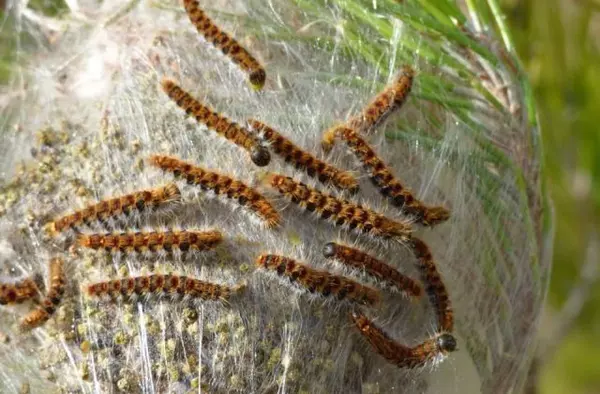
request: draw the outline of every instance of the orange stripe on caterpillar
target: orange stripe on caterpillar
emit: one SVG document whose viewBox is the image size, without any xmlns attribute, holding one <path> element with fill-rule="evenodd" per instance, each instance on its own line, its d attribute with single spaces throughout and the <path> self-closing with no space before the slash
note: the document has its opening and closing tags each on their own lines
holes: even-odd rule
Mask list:
<svg viewBox="0 0 600 394">
<path fill-rule="evenodd" d="M 437 316 L 438 324 L 438 332 L 452 332 L 454 324 L 454 315 L 448 293 L 440 274 L 437 268 L 432 255 L 426 243 L 417 238 L 412 238 L 410 242 L 414 253 L 418 261 L 417 266 L 422 280 L 425 285 L 425 290 Z"/>
<path fill-rule="evenodd" d="M 62 260 L 58 258 L 52 258 L 49 264 L 49 289 L 45 297 L 38 306 L 24 317 L 20 324 L 21 330 L 27 331 L 42 325 L 54 314 L 61 302 L 65 291 L 66 277 L 64 270 L 64 264 Z"/>
<path fill-rule="evenodd" d="M 437 334 L 433 337 L 412 348 L 403 345 L 399 343 L 391 338 L 364 315 L 354 311 L 351 316 L 357 328 L 374 349 L 378 353 L 391 363 L 401 368 L 414 368 L 423 367 L 429 364 L 436 364 L 442 361 L 449 353 L 457 350 L 457 345 L 456 340 L 452 335 L 447 333 Z"/>
<path fill-rule="evenodd" d="M 352 118 L 348 123 L 349 127 L 359 130 L 366 133 L 372 133 L 376 127 L 381 123 L 395 110 L 400 109 L 405 102 L 412 88 L 415 71 L 409 66 L 404 66 L 401 70 L 397 78 L 381 92 L 377 94 L 369 104 L 364 108 L 360 114 Z"/>
<path fill-rule="evenodd" d="M 317 212 L 320 218 L 329 220 L 337 226 L 348 226 L 350 230 L 374 236 L 389 238 L 393 237 L 404 241 L 410 239 L 411 229 L 410 224 L 395 221 L 367 208 L 349 201 L 340 199 L 311 188 L 304 184 L 286 176 L 271 173 L 263 180 L 267 185 L 286 197 L 294 203 L 311 212 Z"/>
<path fill-rule="evenodd" d="M 195 118 L 197 122 L 205 124 L 208 128 L 244 149 L 250 154 L 250 158 L 256 165 L 260 167 L 268 165 L 270 161 L 270 154 L 266 147 L 260 145 L 258 142 L 248 130 L 240 125 L 213 111 L 208 107 L 202 104 L 188 93 L 178 86 L 174 81 L 166 78 L 162 80 L 162 86 L 163 90 L 169 97 L 173 101 L 190 116 Z"/>
<path fill-rule="evenodd" d="M 37 298 L 39 294 L 39 290 L 36 281 L 32 278 L 23 278 L 25 279 L 10 283 L 0 283 L 0 305 L 15 304 L 19 304 L 28 300 Z"/>
<path fill-rule="evenodd" d="M 187 231 L 164 231 L 142 232 L 126 232 L 115 234 L 82 234 L 78 236 L 77 242 L 80 246 L 93 249 L 101 249 L 112 252 L 120 251 L 128 253 L 135 252 L 156 252 L 160 251 L 171 252 L 174 250 L 178 250 L 182 252 L 187 252 L 191 250 L 201 251 L 213 249 L 222 242 L 223 238 L 221 233 L 217 231 Z"/>
<path fill-rule="evenodd" d="M 416 221 L 425 226 L 433 226 L 449 219 L 450 213 L 446 208 L 437 206 L 433 207 L 427 206 L 413 196 L 410 190 L 406 189 L 398 179 L 394 177 L 390 167 L 383 162 L 369 144 L 352 129 L 347 127 L 339 127 L 331 132 L 343 139 L 348 147 L 361 162 L 366 170 L 369 171 L 372 182 L 377 187 L 381 194 L 388 198 L 394 206 L 400 207 L 403 211 L 415 217 Z"/>
<path fill-rule="evenodd" d="M 402 274 L 397 270 L 389 265 L 381 261 L 358 249 L 332 242 L 328 242 L 323 249 L 323 255 L 327 258 L 333 258 L 338 260 L 348 266 L 363 270 L 380 280 L 392 285 L 409 296 L 414 297 L 420 297 L 423 291 L 421 286 L 417 282 Z"/>
<path fill-rule="evenodd" d="M 273 207 L 268 200 L 255 190 L 242 182 L 231 177 L 214 172 L 209 171 L 173 157 L 161 155 L 154 155 L 149 158 L 150 164 L 186 180 L 188 184 L 198 185 L 205 190 L 209 189 L 213 191 L 218 195 L 223 195 L 229 198 L 237 200 L 240 205 L 247 206 L 261 218 L 264 220 L 269 228 L 277 227 L 281 221 L 280 215 Z"/>
<path fill-rule="evenodd" d="M 180 200 L 181 196 L 180 191 L 176 185 L 171 183 L 165 186 L 153 189 L 139 191 L 129 194 L 104 200 L 80 210 L 69 214 L 57 219 L 50 223 L 50 229 L 52 233 L 57 233 L 83 225 L 89 225 L 95 222 L 101 223 L 111 218 L 115 218 L 122 214 L 126 215 L 133 211 L 137 211 L 141 212 L 147 209 L 155 208 L 164 204 Z"/>
<path fill-rule="evenodd" d="M 88 297 L 101 298 L 109 298 L 114 300 L 120 297 L 129 298 L 134 297 L 155 295 L 162 296 L 174 296 L 181 297 L 200 298 L 206 300 L 227 300 L 234 294 L 242 290 L 244 286 L 239 286 L 232 288 L 203 281 L 189 277 L 169 274 L 165 275 L 159 274 L 153 274 L 151 275 L 125 278 L 91 284 L 86 287 L 86 293 Z"/>
<path fill-rule="evenodd" d="M 290 282 L 298 284 L 312 293 L 318 293 L 324 296 L 334 296 L 341 300 L 345 299 L 363 304 L 372 305 L 378 304 L 380 300 L 379 294 L 376 290 L 358 283 L 345 277 L 331 274 L 329 272 L 317 270 L 305 265 L 299 263 L 293 259 L 281 256 L 269 254 L 263 254 L 258 257 L 256 261 L 256 265 L 264 269 L 276 272 L 280 276 L 284 276 L 288 278 Z"/>
<path fill-rule="evenodd" d="M 286 162 L 291 163 L 297 168 L 304 169 L 310 177 L 317 178 L 320 182 L 331 184 L 339 188 L 355 192 L 358 190 L 358 182 L 349 172 L 341 170 L 317 158 L 313 155 L 300 148 L 288 139 L 271 127 L 260 121 L 250 118 L 249 123 L 262 139 L 270 142 L 272 148 L 275 153 L 284 158 Z"/>
<path fill-rule="evenodd" d="M 243 47 L 233 38 L 227 33 L 221 30 L 205 13 L 199 6 L 198 1 L 194 0 L 184 0 L 184 6 L 190 20 L 200 34 L 209 42 L 217 48 L 225 55 L 229 57 L 233 63 L 237 64 L 241 69 L 247 73 L 251 84 L 255 89 L 260 90 L 264 86 L 266 78 L 266 73 L 262 65 Z"/>
</svg>

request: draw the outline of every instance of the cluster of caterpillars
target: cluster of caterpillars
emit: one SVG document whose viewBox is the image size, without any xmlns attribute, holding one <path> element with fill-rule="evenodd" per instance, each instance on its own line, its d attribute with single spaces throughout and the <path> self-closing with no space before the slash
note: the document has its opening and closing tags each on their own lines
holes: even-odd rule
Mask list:
<svg viewBox="0 0 600 394">
<path fill-rule="evenodd" d="M 290 257 L 267 253 L 260 254 L 255 260 L 256 268 L 272 272 L 308 292 L 347 302 L 351 319 L 360 333 L 381 356 L 399 367 L 414 368 L 438 362 L 457 347 L 453 332 L 453 313 L 447 291 L 427 244 L 413 235 L 412 223 L 433 227 L 451 216 L 445 207 L 431 207 L 418 200 L 395 176 L 366 140 L 388 116 L 402 107 L 409 95 L 415 74 L 412 67 L 402 68 L 395 80 L 381 92 L 357 115 L 327 130 L 323 136 L 322 146 L 327 152 L 338 139 L 343 141 L 360 162 L 378 190 L 407 216 L 402 220 L 395 220 L 350 200 L 340 198 L 281 174 L 267 173 L 262 185 L 331 224 L 360 235 L 409 246 L 415 257 L 421 282 L 411 279 L 386 262 L 357 248 L 330 241 L 323 246 L 323 257 L 361 271 L 373 278 L 380 287 L 386 286 L 408 297 L 418 298 L 426 294 L 436 314 L 436 334 L 413 348 L 401 344 L 370 320 L 362 308 L 377 308 L 381 302 L 381 289 L 367 286 L 349 278 L 313 268 Z M 110 224 L 114 227 L 128 217 L 146 213 L 181 200 L 179 188 L 172 183 L 165 186 L 108 199 L 58 218 L 49 224 L 51 233 L 75 232 L 75 243 L 81 247 L 121 253 L 182 253 L 212 249 L 222 241 L 222 234 L 217 231 L 184 230 L 86 233 L 82 230 Z M 323 185 L 354 194 L 359 192 L 359 183 L 351 172 L 338 168 L 308 152 L 262 121 L 249 118 L 245 127 L 215 112 L 200 102 L 171 79 L 163 78 L 162 85 L 163 92 L 192 118 L 247 152 L 251 161 L 260 168 L 269 165 L 272 153 Z M 256 215 L 270 231 L 274 231 L 282 224 L 281 215 L 260 191 L 228 175 L 198 166 L 175 157 L 156 154 L 147 158 L 150 164 L 202 190 L 234 201 Z M 243 286 L 229 288 L 190 277 L 170 274 L 153 274 L 148 276 L 129 277 L 90 284 L 85 289 L 87 296 L 106 300 L 125 299 L 135 300 L 147 296 L 224 300 L 241 290 Z M 20 303 L 32 298 L 39 304 L 22 322 L 23 328 L 35 328 L 47 321 L 60 303 L 66 284 L 62 261 L 54 258 L 50 264 L 50 285 L 45 297 L 37 298 L 40 292 L 33 280 L 27 279 L 19 283 L 1 284 L 0 303 Z M 252 86 L 262 90 L 268 75 L 255 57 L 214 24 L 194 0 L 184 0 L 184 6 L 190 20 L 202 36 L 247 73 Z"/>
<path fill-rule="evenodd" d="M 182 196 L 179 188 L 173 182 L 164 186 L 148 190 L 144 190 L 121 196 L 104 200 L 58 218 L 51 222 L 48 227 L 51 233 L 57 236 L 59 232 L 71 231 L 75 233 L 74 242 L 78 247 L 104 251 L 108 253 L 137 254 L 144 254 L 152 256 L 158 254 L 182 254 L 212 250 L 223 242 L 223 234 L 215 230 L 200 231 L 195 229 L 103 232 L 84 232 L 88 228 L 105 227 L 109 223 L 113 223 L 113 227 L 133 216 L 145 213 L 149 214 L 168 205 L 181 202 Z M 147 276 L 131 277 L 88 285 L 85 290 L 87 296 L 104 300 L 113 300 L 121 298 L 134 300 L 142 296 L 150 297 L 157 296 L 181 297 L 191 299 L 216 300 L 226 300 L 242 287 L 234 289 L 184 276 L 169 274 L 155 274 Z M 148 159 L 153 165 L 161 161 L 157 155 Z M 177 159 L 169 158 L 172 162 Z"/>
<path fill-rule="evenodd" d="M 358 330 L 382 356 L 400 367 L 417 367 L 441 359 L 449 352 L 456 350 L 456 342 L 451 334 L 453 330 L 453 313 L 446 289 L 427 244 L 412 235 L 412 222 L 426 226 L 434 226 L 449 219 L 450 212 L 442 206 L 428 206 L 413 196 L 366 140 L 388 116 L 401 108 L 406 101 L 412 88 L 415 72 L 411 67 L 405 65 L 399 72 L 396 78 L 369 102 L 360 113 L 326 131 L 322 143 L 324 151 L 329 151 L 337 139 L 342 140 L 361 163 L 378 191 L 407 216 L 406 220 L 394 220 L 369 208 L 309 186 L 291 177 L 269 172 L 263 179 L 263 185 L 283 196 L 293 203 L 336 226 L 342 227 L 359 235 L 398 241 L 410 247 L 417 261 L 417 268 L 424 286 L 402 274 L 392 266 L 358 249 L 332 242 L 325 244 L 323 251 L 324 257 L 337 260 L 349 267 L 360 270 L 384 284 L 410 297 L 420 297 L 425 291 L 437 315 L 437 334 L 414 348 L 408 348 L 393 340 L 357 309 L 350 314 Z M 247 151 L 255 165 L 262 167 L 268 165 L 273 154 L 323 184 L 355 195 L 359 190 L 359 184 L 351 172 L 336 167 L 301 148 L 271 126 L 258 119 L 248 119 L 245 127 L 216 113 L 201 103 L 172 80 L 165 78 L 162 82 L 163 92 L 190 116 Z M 289 257 L 266 253 L 257 257 L 256 264 L 261 269 L 273 272 L 309 292 L 348 301 L 355 305 L 374 307 L 380 303 L 379 290 L 361 284 L 348 278 L 312 268 Z M 266 222 L 269 228 L 274 229 L 281 223 L 279 215 L 264 197 L 243 184 L 224 175 L 213 173 L 171 157 L 155 156 L 151 160 L 152 164 L 187 181 L 231 198 L 248 207 Z M 192 23 L 203 36 L 248 73 L 252 84 L 261 89 L 266 81 L 266 72 L 250 54 L 213 23 L 199 7 L 196 0 L 184 0 L 185 8 Z"/>
</svg>

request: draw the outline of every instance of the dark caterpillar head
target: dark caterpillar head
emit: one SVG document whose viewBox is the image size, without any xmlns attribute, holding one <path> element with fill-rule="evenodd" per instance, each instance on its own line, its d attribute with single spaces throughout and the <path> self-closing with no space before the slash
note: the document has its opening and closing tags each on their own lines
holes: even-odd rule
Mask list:
<svg viewBox="0 0 600 394">
<path fill-rule="evenodd" d="M 269 164 L 270 162 L 271 157 L 269 152 L 267 148 L 263 146 L 257 145 L 252 150 L 251 155 L 251 159 L 254 163 L 255 164 L 260 167 L 263 167 Z"/>
<path fill-rule="evenodd" d="M 266 79 L 266 73 L 264 69 L 260 68 L 250 73 L 249 78 L 249 80 L 251 84 L 254 88 L 258 90 L 262 89 L 265 83 Z"/>
<path fill-rule="evenodd" d="M 438 347 L 441 351 L 448 352 L 452 352 L 457 350 L 457 344 L 456 339 L 451 335 L 446 333 L 437 337 L 436 342 Z"/>
<path fill-rule="evenodd" d="M 330 243 L 325 244 L 322 251 L 324 256 L 324 257 L 329 258 L 335 256 L 336 252 L 336 244 L 332 242 L 328 242 Z"/>
</svg>

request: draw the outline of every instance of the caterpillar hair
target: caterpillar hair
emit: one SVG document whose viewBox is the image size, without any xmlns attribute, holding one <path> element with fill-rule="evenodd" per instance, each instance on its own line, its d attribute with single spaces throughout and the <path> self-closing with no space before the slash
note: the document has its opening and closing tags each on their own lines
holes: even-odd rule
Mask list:
<svg viewBox="0 0 600 394">
<path fill-rule="evenodd" d="M 423 291 L 421 286 L 417 282 L 402 274 L 397 270 L 389 265 L 381 261 L 358 249 L 332 242 L 328 242 L 323 249 L 323 254 L 326 258 L 335 259 L 348 266 L 363 270 L 379 280 L 391 285 L 400 291 L 411 297 L 420 297 Z"/>
<path fill-rule="evenodd" d="M 317 270 L 302 264 L 290 258 L 271 254 L 261 254 L 256 261 L 256 265 L 261 268 L 271 271 L 275 271 L 279 276 L 283 276 L 288 278 L 290 282 L 295 283 L 306 289 L 311 293 L 318 293 L 324 296 L 334 296 L 341 300 L 346 299 L 353 302 L 370 305 L 375 305 L 379 303 L 380 298 L 379 294 L 376 290 L 358 283 L 345 277 L 331 274 L 329 272 Z"/>
<path fill-rule="evenodd" d="M 249 131 L 240 125 L 213 111 L 208 107 L 202 104 L 181 88 L 173 81 L 166 78 L 162 80 L 162 87 L 164 91 L 169 97 L 173 101 L 190 116 L 194 117 L 197 122 L 205 124 L 210 129 L 244 149 L 250 154 L 250 158 L 256 165 L 260 167 L 268 165 L 270 161 L 270 154 L 266 147 L 260 145 L 257 140 L 253 137 Z"/>
<path fill-rule="evenodd" d="M 213 22 L 200 7 L 197 0 L 184 0 L 184 6 L 190 20 L 200 34 L 209 42 L 217 48 L 225 55 L 229 57 L 233 63 L 237 64 L 240 68 L 248 74 L 250 83 L 255 89 L 260 90 L 264 86 L 266 78 L 266 73 L 262 65 L 243 47 L 232 37 L 217 26 Z"/>
<path fill-rule="evenodd" d="M 416 368 L 423 367 L 429 364 L 437 364 L 442 361 L 449 353 L 457 350 L 457 346 L 456 339 L 450 334 L 446 333 L 438 334 L 416 346 L 411 348 L 401 344 L 391 338 L 364 315 L 354 311 L 351 316 L 357 328 L 374 349 L 378 353 L 391 363 L 401 368 Z"/>
<path fill-rule="evenodd" d="M 434 261 L 433 257 L 426 243 L 414 236 L 410 242 L 413 251 L 418 261 L 417 266 L 422 280 L 425 285 L 425 291 L 436 313 L 438 322 L 438 332 L 452 332 L 454 327 L 454 317 L 450 299 L 446 288 Z"/>
<path fill-rule="evenodd" d="M 117 252 L 130 253 L 134 252 L 141 253 L 151 252 L 154 253 L 162 251 L 170 253 L 176 250 L 183 252 L 194 251 L 203 251 L 213 249 L 222 242 L 223 238 L 222 234 L 217 231 L 208 231 L 204 232 L 184 230 L 185 231 L 163 231 L 141 232 L 127 232 L 111 234 L 82 234 L 78 236 L 77 242 L 80 246 L 93 249 L 102 249 L 109 252 Z"/>
<path fill-rule="evenodd" d="M 397 222 L 358 204 L 345 200 L 323 193 L 289 177 L 271 173 L 264 180 L 267 185 L 286 197 L 294 203 L 311 212 L 316 212 L 320 218 L 328 220 L 337 226 L 345 226 L 349 229 L 361 233 L 378 237 L 389 238 L 395 238 L 403 242 L 410 238 L 411 228 L 408 222 Z"/>
<path fill-rule="evenodd" d="M 271 127 L 262 122 L 255 119 L 250 119 L 249 123 L 258 134 L 260 138 L 270 143 L 270 145 L 275 153 L 282 157 L 286 162 L 290 163 L 299 169 L 303 169 L 310 177 L 317 178 L 320 182 L 333 185 L 339 189 L 348 190 L 353 193 L 358 190 L 358 182 L 349 172 L 341 170 L 317 158 L 313 155 L 300 148 L 288 139 Z"/>
<path fill-rule="evenodd" d="M 450 213 L 446 208 L 437 206 L 433 207 L 427 206 L 413 196 L 410 190 L 406 189 L 398 179 L 394 177 L 391 168 L 383 162 L 369 144 L 352 129 L 347 127 L 339 127 L 335 131 L 360 161 L 368 172 L 373 183 L 378 189 L 382 195 L 388 198 L 394 206 L 401 208 L 404 212 L 415 217 L 415 220 L 425 226 L 432 226 L 448 220 Z"/>
<path fill-rule="evenodd" d="M 93 223 L 104 223 L 110 218 L 117 218 L 121 215 L 128 215 L 134 211 L 140 212 L 150 209 L 156 208 L 164 204 L 181 200 L 181 195 L 180 191 L 176 185 L 172 183 L 165 186 L 153 189 L 139 191 L 122 196 L 104 200 L 77 211 L 56 219 L 50 223 L 50 229 L 52 233 L 59 233 L 68 229 L 76 228 L 85 225 L 89 226 Z"/>
<path fill-rule="evenodd" d="M 150 275 L 125 278 L 91 284 L 86 287 L 86 293 L 88 297 L 111 300 L 113 301 L 121 298 L 134 300 L 143 296 L 151 296 L 211 300 L 219 300 L 226 301 L 234 294 L 242 290 L 244 286 L 231 287 L 215 284 L 190 277 L 170 274 L 154 274 Z"/>
<path fill-rule="evenodd" d="M 66 277 L 63 266 L 64 264 L 62 259 L 58 258 L 54 258 L 50 260 L 49 267 L 49 280 L 50 284 L 46 295 L 42 300 L 39 306 L 36 307 L 22 319 L 20 326 L 23 331 L 31 330 L 40 326 L 47 322 L 54 313 L 60 304 L 64 294 L 66 282 Z"/>
<path fill-rule="evenodd" d="M 237 200 L 242 207 L 246 205 L 266 223 L 269 228 L 277 227 L 281 221 L 280 215 L 273 207 L 269 201 L 254 189 L 248 186 L 242 182 L 228 176 L 209 171 L 173 157 L 161 155 L 152 155 L 149 159 L 150 164 L 165 171 L 173 173 L 174 176 L 184 178 L 188 184 L 198 185 L 205 190 L 212 190 L 215 194 L 225 196 L 228 198 Z"/>
</svg>

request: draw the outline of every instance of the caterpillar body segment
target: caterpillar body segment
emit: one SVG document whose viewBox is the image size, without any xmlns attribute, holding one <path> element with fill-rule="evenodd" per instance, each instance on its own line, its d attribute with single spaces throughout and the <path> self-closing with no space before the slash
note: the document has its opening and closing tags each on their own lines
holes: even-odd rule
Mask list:
<svg viewBox="0 0 600 394">
<path fill-rule="evenodd" d="M 24 279 L 13 282 L 0 283 L 0 305 L 19 304 L 37 298 L 39 294 L 39 289 L 35 279 L 33 278 L 24 278 Z"/>
</svg>

